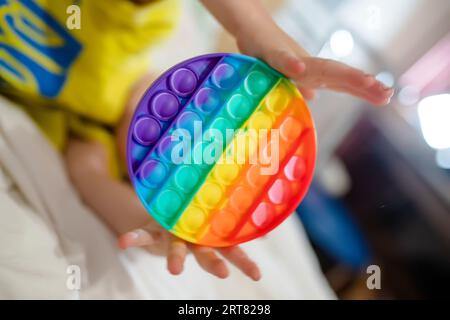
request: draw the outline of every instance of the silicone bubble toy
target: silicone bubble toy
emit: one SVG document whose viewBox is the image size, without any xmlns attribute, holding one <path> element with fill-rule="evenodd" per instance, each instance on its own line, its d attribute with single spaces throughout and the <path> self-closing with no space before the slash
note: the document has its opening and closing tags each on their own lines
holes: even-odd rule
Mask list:
<svg viewBox="0 0 450 320">
<path fill-rule="evenodd" d="M 277 226 L 294 211 L 304 197 L 311 182 L 316 158 L 316 137 L 314 125 L 307 106 L 300 93 L 290 81 L 258 59 L 238 54 L 210 54 L 196 57 L 181 63 L 166 71 L 146 92 L 138 105 L 129 129 L 127 154 L 129 174 L 137 194 L 147 210 L 163 227 L 184 240 L 201 245 L 216 247 L 232 246 L 262 236 Z"/>
</svg>

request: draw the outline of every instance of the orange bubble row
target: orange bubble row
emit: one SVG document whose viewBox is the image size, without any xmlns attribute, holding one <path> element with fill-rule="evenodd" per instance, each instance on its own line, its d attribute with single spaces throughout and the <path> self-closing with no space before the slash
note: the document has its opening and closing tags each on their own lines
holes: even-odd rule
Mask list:
<svg viewBox="0 0 450 320">
<path fill-rule="evenodd" d="M 241 169 L 239 179 L 226 190 L 225 196 L 228 200 L 212 212 L 209 223 L 205 227 L 201 235 L 198 239 L 198 243 L 207 245 L 213 243 L 217 246 L 226 246 L 236 242 L 236 238 L 244 238 L 250 236 L 254 238 L 266 233 L 272 222 L 276 222 L 284 211 L 287 216 L 293 211 L 286 211 L 287 207 L 294 210 L 303 196 L 309 183 L 302 183 L 312 177 L 304 177 L 305 173 L 313 170 L 306 170 L 314 164 L 315 154 L 315 139 L 313 125 L 308 115 L 304 115 L 305 109 L 303 99 L 295 98 L 290 101 L 285 112 L 276 119 L 273 128 L 279 131 L 269 131 L 269 141 L 260 141 L 258 151 L 266 150 L 268 158 L 272 154 L 270 149 L 277 147 L 277 150 L 271 150 L 278 153 L 280 167 L 274 173 L 262 174 L 267 167 L 260 163 L 253 164 L 247 163 Z M 267 102 L 262 108 L 270 108 Z"/>
</svg>

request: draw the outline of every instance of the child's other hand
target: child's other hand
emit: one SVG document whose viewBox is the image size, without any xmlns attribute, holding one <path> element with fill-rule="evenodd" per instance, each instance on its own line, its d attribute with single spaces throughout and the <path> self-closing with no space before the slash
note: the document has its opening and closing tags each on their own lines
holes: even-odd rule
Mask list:
<svg viewBox="0 0 450 320">
<path fill-rule="evenodd" d="M 178 275 L 182 273 L 186 256 L 189 250 L 193 254 L 199 266 L 207 272 L 222 279 L 227 278 L 229 274 L 229 270 L 224 260 L 234 265 L 246 275 L 257 282 L 261 277 L 260 271 L 258 267 L 239 246 L 224 248 L 212 248 L 189 244 L 182 240 L 172 235 L 161 227 L 156 222 L 152 222 L 140 228 L 126 233 L 119 237 L 119 247 L 126 249 L 130 247 L 142 247 L 148 250 L 153 254 L 162 255 L 167 257 L 167 267 L 170 273 L 174 275 Z M 219 253 L 223 258 L 219 257 Z"/>
<path fill-rule="evenodd" d="M 386 87 L 373 76 L 337 61 L 312 57 L 273 22 L 267 21 L 265 25 L 255 24 L 256 31 L 251 27 L 244 28 L 236 33 L 237 43 L 242 53 L 258 57 L 264 60 L 270 65 L 293 80 L 307 100 L 314 99 L 316 89 L 327 89 L 338 92 L 346 93 L 363 99 L 375 105 L 387 105 L 394 93 L 394 89 Z"/>
</svg>

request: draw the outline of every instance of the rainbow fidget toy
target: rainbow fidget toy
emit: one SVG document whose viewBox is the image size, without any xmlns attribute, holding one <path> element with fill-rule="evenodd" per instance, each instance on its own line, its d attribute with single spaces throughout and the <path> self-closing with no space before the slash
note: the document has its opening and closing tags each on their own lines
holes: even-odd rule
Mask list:
<svg viewBox="0 0 450 320">
<path fill-rule="evenodd" d="M 148 211 L 163 227 L 182 239 L 197 244 L 216 247 L 230 246 L 262 236 L 277 226 L 294 211 L 303 198 L 312 180 L 316 154 L 315 128 L 307 106 L 297 89 L 290 81 L 261 61 L 247 56 L 236 54 L 211 54 L 193 58 L 177 65 L 166 72 L 149 88 L 140 101 L 130 127 L 128 137 L 128 163 L 129 173 L 137 194 Z"/>
</svg>

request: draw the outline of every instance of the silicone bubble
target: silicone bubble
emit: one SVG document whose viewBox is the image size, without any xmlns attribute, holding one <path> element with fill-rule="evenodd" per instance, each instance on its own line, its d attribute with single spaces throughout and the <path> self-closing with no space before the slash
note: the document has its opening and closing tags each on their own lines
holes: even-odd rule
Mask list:
<svg viewBox="0 0 450 320">
<path fill-rule="evenodd" d="M 260 60 L 239 54 L 211 54 L 192 58 L 173 67 L 160 76 L 150 87 L 140 100 L 131 123 L 128 136 L 127 155 L 129 175 L 138 196 L 152 217 L 173 234 L 187 241 L 205 246 L 220 247 L 231 246 L 263 236 L 284 221 L 297 208 L 307 191 L 312 179 L 316 157 L 316 137 L 314 124 L 306 104 L 300 93 L 290 81 Z"/>
</svg>

